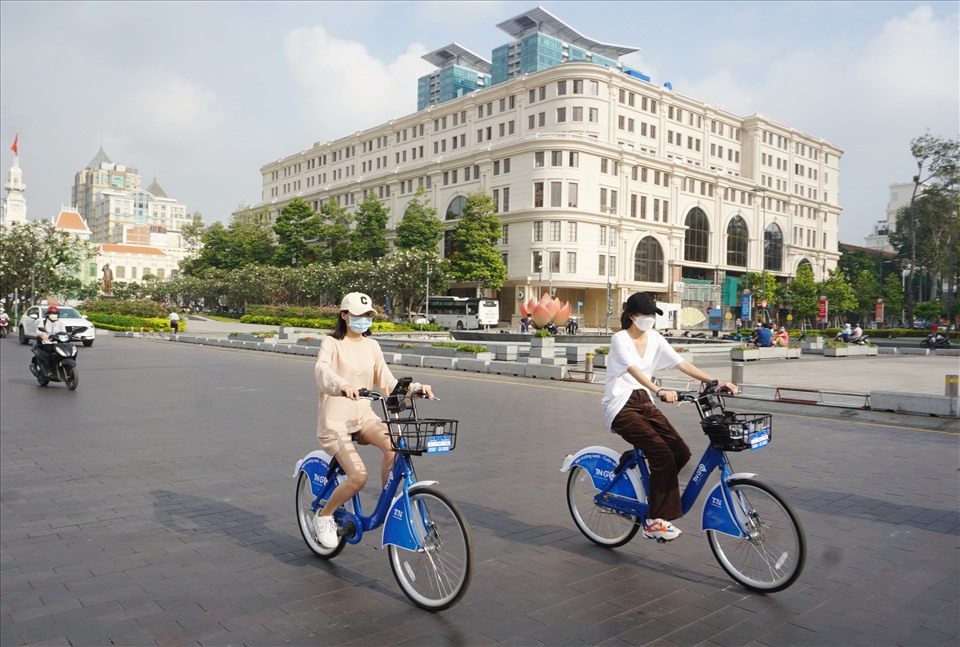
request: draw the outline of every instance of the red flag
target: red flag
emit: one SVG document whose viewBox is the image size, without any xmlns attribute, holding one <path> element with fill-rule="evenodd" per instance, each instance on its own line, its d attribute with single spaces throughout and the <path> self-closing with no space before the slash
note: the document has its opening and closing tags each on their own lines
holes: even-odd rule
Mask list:
<svg viewBox="0 0 960 647">
<path fill-rule="evenodd" d="M 18 156 L 18 132 L 15 136 L 15 139 L 12 146 L 11 145 L 11 149 L 14 153 L 14 154 Z"/>
</svg>

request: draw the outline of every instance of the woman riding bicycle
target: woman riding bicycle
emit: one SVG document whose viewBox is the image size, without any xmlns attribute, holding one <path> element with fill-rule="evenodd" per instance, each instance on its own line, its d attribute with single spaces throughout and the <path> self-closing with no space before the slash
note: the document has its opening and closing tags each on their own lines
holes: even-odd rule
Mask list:
<svg viewBox="0 0 960 647">
<path fill-rule="evenodd" d="M 690 449 L 664 415 L 653 403 L 654 395 L 667 402 L 677 402 L 677 391 L 659 389 L 652 380 L 656 371 L 674 368 L 703 383 L 713 381 L 712 377 L 683 359 L 654 328 L 657 314 L 663 315 L 649 292 L 633 293 L 625 303 L 621 319 L 622 330 L 612 336 L 606 371 L 605 393 L 602 401 L 606 426 L 643 453 L 647 459 L 650 471 L 649 512 L 642 531 L 645 537 L 669 541 L 677 538 L 682 532 L 669 522 L 682 516 L 678 474 L 691 457 Z M 735 384 L 722 381 L 718 384 L 735 394 L 739 391 Z"/>
<path fill-rule="evenodd" d="M 314 520 L 318 540 L 325 548 L 335 548 L 339 540 L 333 514 L 339 507 L 362 489 L 367 482 L 367 470 L 354 444 L 354 438 L 362 445 L 374 445 L 383 452 L 381 479 L 385 482 L 393 463 L 394 455 L 386 426 L 372 408 L 369 400 L 359 398 L 360 389 L 375 386 L 384 394 L 390 393 L 398 382 L 386 364 L 379 344 L 369 337 L 375 311 L 372 301 L 366 294 L 355 292 L 346 295 L 342 300 L 336 327 L 321 343 L 315 373 L 319 394 L 317 435 L 324 450 L 338 461 L 348 478 L 335 489 Z M 421 391 L 429 398 L 434 398 L 430 385 L 413 383 L 410 392 Z"/>
</svg>

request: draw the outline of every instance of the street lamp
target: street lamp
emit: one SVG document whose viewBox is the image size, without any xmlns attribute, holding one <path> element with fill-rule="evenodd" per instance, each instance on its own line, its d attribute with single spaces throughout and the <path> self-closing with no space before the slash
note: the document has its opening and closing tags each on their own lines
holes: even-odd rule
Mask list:
<svg viewBox="0 0 960 647">
<path fill-rule="evenodd" d="M 761 204 L 762 219 L 761 240 L 762 241 L 761 248 L 762 278 L 761 297 L 762 303 L 766 304 L 766 233 L 765 210 L 765 196 L 766 188 L 760 187 L 755 187 L 750 191 L 759 197 Z M 764 323 L 766 323 L 767 315 L 766 305 L 761 308 Z"/>
<path fill-rule="evenodd" d="M 607 248 L 606 263 L 606 273 L 607 277 L 606 290 L 605 334 L 609 334 L 609 321 L 612 313 L 611 292 L 611 265 L 610 258 L 612 223 L 612 216 L 616 208 L 613 204 L 606 206 L 602 206 L 601 210 L 608 212 L 608 225 L 606 233 Z"/>
<path fill-rule="evenodd" d="M 538 267 L 538 287 L 537 302 L 542 296 L 542 277 L 543 263 L 544 251 L 540 250 L 539 254 Z"/>
</svg>

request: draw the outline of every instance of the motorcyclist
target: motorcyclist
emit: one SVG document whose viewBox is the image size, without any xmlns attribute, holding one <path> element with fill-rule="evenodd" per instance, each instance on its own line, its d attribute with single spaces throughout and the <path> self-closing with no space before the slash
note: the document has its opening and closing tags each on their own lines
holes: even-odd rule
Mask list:
<svg viewBox="0 0 960 647">
<path fill-rule="evenodd" d="M 856 327 L 853 329 L 852 334 L 855 338 L 858 338 L 863 336 L 863 331 L 861 327 L 858 322 Z"/>
<path fill-rule="evenodd" d="M 853 332 L 851 324 L 847 323 L 844 328 L 839 334 L 840 338 L 845 342 L 849 342 L 850 338 L 853 336 Z"/>
<path fill-rule="evenodd" d="M 9 317 L 6 312 L 4 308 L 0 307 L 0 328 L 2 330 L 5 335 L 9 326 Z"/>
<path fill-rule="evenodd" d="M 53 372 L 51 363 L 52 351 L 39 342 L 48 339 L 51 335 L 68 332 L 65 323 L 59 317 L 59 308 L 56 306 L 50 306 L 47 311 L 46 316 L 40 327 L 44 330 L 38 330 L 37 338 L 38 340 L 37 347 L 40 352 L 40 357 L 43 369 L 46 376 L 51 377 Z"/>
</svg>

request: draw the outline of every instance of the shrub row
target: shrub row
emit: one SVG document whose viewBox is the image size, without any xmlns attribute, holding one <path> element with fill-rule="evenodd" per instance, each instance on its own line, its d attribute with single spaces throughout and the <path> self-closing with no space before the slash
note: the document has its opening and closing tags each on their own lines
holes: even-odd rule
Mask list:
<svg viewBox="0 0 960 647">
<path fill-rule="evenodd" d="M 91 312 L 84 315 L 98 328 L 115 331 L 124 331 L 144 329 L 154 331 L 171 331 L 167 317 L 142 317 Z M 182 318 L 179 325 L 179 332 L 186 330 L 186 321 Z"/>
<path fill-rule="evenodd" d="M 80 308 L 82 312 L 133 316 L 143 318 L 166 318 L 170 312 L 160 304 L 150 300 L 127 300 L 105 299 L 86 300 Z"/>
<path fill-rule="evenodd" d="M 310 328 L 328 330 L 335 328 L 336 322 L 336 315 L 332 318 L 311 318 L 285 317 L 245 314 L 239 319 L 243 323 L 248 323 L 262 325 L 282 326 L 292 328 Z M 421 325 L 397 324 L 383 320 L 375 320 L 371 328 L 372 332 L 397 332 L 430 331 L 444 331 L 444 327 L 428 324 Z"/>
</svg>

